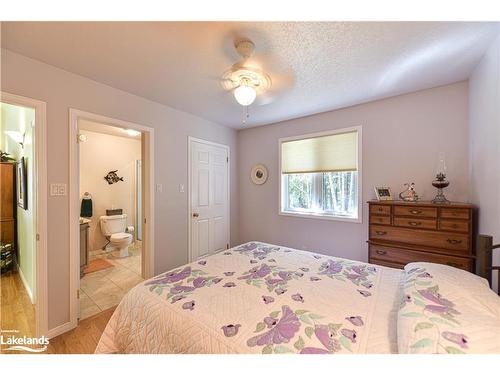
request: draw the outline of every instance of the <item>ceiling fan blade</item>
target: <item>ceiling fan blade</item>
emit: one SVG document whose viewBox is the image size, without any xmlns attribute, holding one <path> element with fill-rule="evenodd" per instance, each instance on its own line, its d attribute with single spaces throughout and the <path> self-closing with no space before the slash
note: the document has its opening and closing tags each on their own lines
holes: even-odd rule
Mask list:
<svg viewBox="0 0 500 375">
<path fill-rule="evenodd" d="M 264 105 L 269 104 L 278 100 L 284 97 L 293 87 L 295 83 L 295 77 L 289 73 L 289 75 L 283 74 L 275 74 L 271 76 L 272 83 L 270 88 L 262 92 L 258 93 L 256 100 L 256 105 Z"/>
<path fill-rule="evenodd" d="M 257 54 L 247 60 L 246 64 L 262 71 L 269 75 L 271 79 L 271 87 L 264 91 L 258 93 L 256 101 L 256 105 L 266 105 L 278 100 L 289 92 L 295 83 L 295 73 L 291 67 L 283 60 L 276 56 L 268 54 Z"/>
<path fill-rule="evenodd" d="M 261 106 L 273 103 L 274 102 L 277 100 L 278 96 L 274 95 L 272 95 L 268 93 L 269 94 L 264 94 L 257 96 L 254 103 L 258 106 Z"/>
<path fill-rule="evenodd" d="M 217 77 L 218 76 L 208 76 L 203 78 L 204 80 L 211 81 L 215 83 L 221 88 L 225 91 L 230 91 L 234 89 L 234 85 L 232 81 L 229 79 L 225 78 L 221 76 Z"/>
<path fill-rule="evenodd" d="M 230 81 L 230 80 L 221 76 L 207 76 L 202 78 L 205 80 L 216 81 L 221 82 Z"/>
</svg>

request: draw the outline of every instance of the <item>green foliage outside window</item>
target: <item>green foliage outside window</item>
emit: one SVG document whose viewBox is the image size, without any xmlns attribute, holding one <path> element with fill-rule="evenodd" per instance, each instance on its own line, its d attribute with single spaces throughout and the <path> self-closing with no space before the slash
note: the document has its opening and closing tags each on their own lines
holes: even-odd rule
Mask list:
<svg viewBox="0 0 500 375">
<path fill-rule="evenodd" d="M 286 175 L 287 197 L 287 209 L 303 211 L 311 211 L 336 215 L 347 216 L 356 216 L 357 210 L 357 172 L 336 172 L 314 173 L 290 174 Z"/>
</svg>

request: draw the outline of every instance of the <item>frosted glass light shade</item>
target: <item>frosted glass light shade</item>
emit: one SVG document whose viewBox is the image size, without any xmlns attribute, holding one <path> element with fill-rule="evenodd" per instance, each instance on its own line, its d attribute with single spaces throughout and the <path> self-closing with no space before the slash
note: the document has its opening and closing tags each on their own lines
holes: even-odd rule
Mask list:
<svg viewBox="0 0 500 375">
<path fill-rule="evenodd" d="M 133 137 L 137 136 L 141 134 L 142 133 L 138 131 L 133 129 L 127 129 L 125 130 L 128 135 L 132 137 Z"/>
<path fill-rule="evenodd" d="M 234 91 L 234 96 L 236 100 L 239 104 L 243 106 L 247 106 L 251 105 L 254 101 L 256 97 L 256 92 L 254 88 L 249 86 L 243 85 L 239 85 Z"/>
</svg>

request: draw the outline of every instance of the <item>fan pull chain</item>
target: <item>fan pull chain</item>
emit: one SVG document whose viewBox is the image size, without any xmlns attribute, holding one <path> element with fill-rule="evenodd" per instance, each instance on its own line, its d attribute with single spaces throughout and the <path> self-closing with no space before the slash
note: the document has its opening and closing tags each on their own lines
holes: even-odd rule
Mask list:
<svg viewBox="0 0 500 375">
<path fill-rule="evenodd" d="M 245 107 L 245 112 L 243 122 L 242 122 L 244 126 L 246 124 L 247 120 L 249 117 L 249 109 L 248 111 L 249 106 L 245 106 L 244 109 Z"/>
</svg>

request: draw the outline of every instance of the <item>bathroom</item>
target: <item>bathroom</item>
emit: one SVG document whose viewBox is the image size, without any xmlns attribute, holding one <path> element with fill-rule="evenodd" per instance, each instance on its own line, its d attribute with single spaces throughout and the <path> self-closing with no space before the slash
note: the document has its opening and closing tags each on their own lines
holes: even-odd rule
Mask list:
<svg viewBox="0 0 500 375">
<path fill-rule="evenodd" d="M 78 137 L 79 151 L 80 209 L 80 320 L 113 307 L 119 303 L 124 294 L 143 280 L 142 263 L 142 227 L 141 223 L 142 195 L 141 132 L 130 129 L 124 129 L 86 120 L 80 120 Z"/>
</svg>

